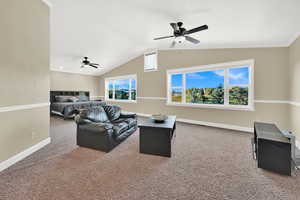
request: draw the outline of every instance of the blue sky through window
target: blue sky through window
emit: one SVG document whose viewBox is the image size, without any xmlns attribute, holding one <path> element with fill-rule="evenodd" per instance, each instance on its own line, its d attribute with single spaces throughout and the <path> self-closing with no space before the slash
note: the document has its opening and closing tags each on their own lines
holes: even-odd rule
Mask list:
<svg viewBox="0 0 300 200">
<path fill-rule="evenodd" d="M 249 84 L 249 71 L 248 67 L 243 67 L 241 68 L 235 68 L 229 69 L 229 84 Z"/>
<path fill-rule="evenodd" d="M 109 81 L 109 89 L 113 89 L 113 81 Z"/>
<path fill-rule="evenodd" d="M 215 71 L 209 71 L 201 72 L 187 73 L 186 76 L 186 87 L 187 89 L 192 88 L 215 88 L 219 86 L 220 85 L 224 86 L 224 70 L 217 70 Z"/>
<path fill-rule="evenodd" d="M 136 80 L 134 79 L 130 80 L 133 81 L 131 83 L 131 87 L 132 89 L 136 89 Z"/>
<path fill-rule="evenodd" d="M 125 80 L 116 80 L 115 83 L 115 88 L 118 89 L 129 89 L 129 79 Z"/>
<path fill-rule="evenodd" d="M 172 87 L 182 87 L 182 74 L 174 74 L 173 76 L 172 74 L 171 83 Z"/>
</svg>

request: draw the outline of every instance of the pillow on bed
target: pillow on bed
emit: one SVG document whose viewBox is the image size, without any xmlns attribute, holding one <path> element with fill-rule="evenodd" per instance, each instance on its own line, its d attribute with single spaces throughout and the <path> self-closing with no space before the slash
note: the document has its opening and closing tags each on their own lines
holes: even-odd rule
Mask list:
<svg viewBox="0 0 300 200">
<path fill-rule="evenodd" d="M 71 96 L 57 96 L 55 98 L 57 103 L 58 102 L 77 102 L 79 99 L 77 97 Z"/>
<path fill-rule="evenodd" d="M 82 95 L 81 95 L 77 97 L 79 101 L 89 101 L 89 100 L 88 96 Z"/>
</svg>

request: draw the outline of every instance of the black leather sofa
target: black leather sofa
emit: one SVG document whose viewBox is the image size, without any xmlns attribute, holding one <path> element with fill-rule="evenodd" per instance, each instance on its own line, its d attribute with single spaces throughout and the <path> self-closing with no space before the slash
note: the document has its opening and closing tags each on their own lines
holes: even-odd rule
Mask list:
<svg viewBox="0 0 300 200">
<path fill-rule="evenodd" d="M 82 109 L 78 115 L 76 115 L 75 120 L 77 124 L 77 145 L 107 152 L 111 151 L 115 147 L 136 131 L 137 127 L 137 123 L 136 114 L 132 113 L 122 113 L 120 107 L 116 105 L 110 105 L 106 105 L 100 106 L 83 110 Z"/>
</svg>

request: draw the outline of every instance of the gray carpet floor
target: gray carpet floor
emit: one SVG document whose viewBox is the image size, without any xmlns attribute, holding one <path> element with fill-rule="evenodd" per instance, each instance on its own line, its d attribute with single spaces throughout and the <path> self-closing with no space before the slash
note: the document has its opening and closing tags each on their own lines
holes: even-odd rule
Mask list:
<svg viewBox="0 0 300 200">
<path fill-rule="evenodd" d="M 104 200 L 196 200 L 200 199 L 207 200 L 231 199 L 236 200 L 274 200 L 281 199 L 300 200 L 300 174 L 291 177 L 283 176 L 256 168 L 256 164 L 251 155 L 250 134 L 241 132 L 180 123 L 177 124 L 177 135 L 173 151 L 173 158 L 168 158 L 143 154 L 139 153 L 139 142 L 138 131 L 121 144 L 110 153 L 105 153 L 76 146 L 76 127 L 74 122 L 70 120 L 65 121 L 61 119 L 51 117 L 51 133 L 52 143 L 46 147 L 6 170 L 0 173 L 0 200 L 63 200 L 67 199 Z"/>
</svg>

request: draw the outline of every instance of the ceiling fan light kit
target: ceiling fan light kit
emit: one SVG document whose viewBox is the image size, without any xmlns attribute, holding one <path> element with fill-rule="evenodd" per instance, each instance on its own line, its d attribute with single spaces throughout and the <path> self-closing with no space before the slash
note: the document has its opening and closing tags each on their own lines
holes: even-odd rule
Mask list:
<svg viewBox="0 0 300 200">
<path fill-rule="evenodd" d="M 184 42 L 186 39 L 184 36 L 179 36 L 174 39 L 176 41 L 174 42 L 180 43 Z"/>
<path fill-rule="evenodd" d="M 176 23 L 170 23 L 170 25 L 173 29 L 173 34 L 174 35 L 155 38 L 153 39 L 156 40 L 171 38 L 174 38 L 173 42 L 171 44 L 170 48 L 173 48 L 176 44 L 177 43 L 183 43 L 184 41 L 188 41 L 194 44 L 196 44 L 200 43 L 200 41 L 188 35 L 198 32 L 209 29 L 207 25 L 203 25 L 199 27 L 198 27 L 188 30 L 187 30 L 181 26 L 184 24 L 182 22 L 178 22 Z"/>
</svg>

